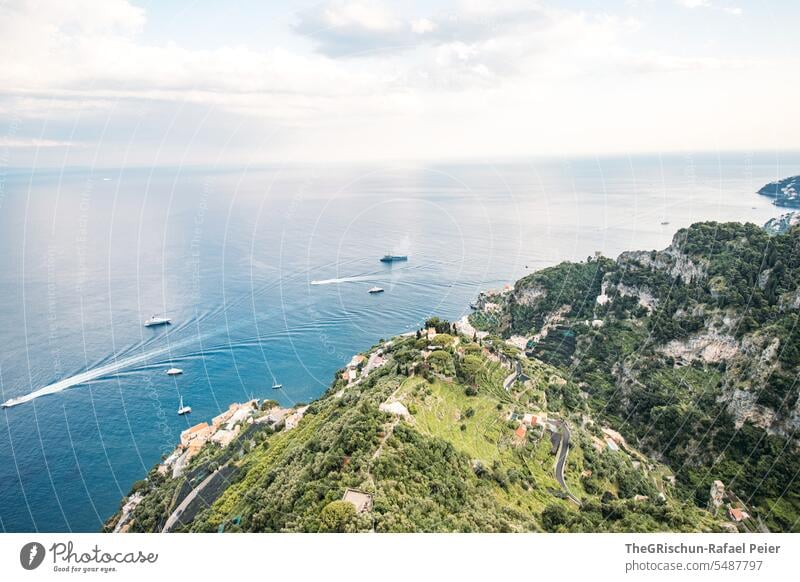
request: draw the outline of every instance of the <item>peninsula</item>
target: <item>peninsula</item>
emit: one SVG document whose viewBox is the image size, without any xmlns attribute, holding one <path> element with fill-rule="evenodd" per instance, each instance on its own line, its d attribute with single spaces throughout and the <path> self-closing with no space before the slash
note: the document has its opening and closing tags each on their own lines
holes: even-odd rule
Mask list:
<svg viewBox="0 0 800 582">
<path fill-rule="evenodd" d="M 237 404 L 214 420 L 186 430 L 177 449 L 137 484 L 105 526 L 107 531 L 437 532 L 610 531 L 797 531 L 800 492 L 793 478 L 800 469 L 796 432 L 800 418 L 795 381 L 800 363 L 800 229 L 792 226 L 777 235 L 752 224 L 706 222 L 679 231 L 665 250 L 625 252 L 616 261 L 598 255 L 579 263 L 565 263 L 533 273 L 507 289 L 481 294 L 473 314 L 454 324 L 434 317 L 417 331 L 382 342 L 355 356 L 336 376 L 327 392 L 312 404 L 285 409 L 270 401 Z"/>
</svg>

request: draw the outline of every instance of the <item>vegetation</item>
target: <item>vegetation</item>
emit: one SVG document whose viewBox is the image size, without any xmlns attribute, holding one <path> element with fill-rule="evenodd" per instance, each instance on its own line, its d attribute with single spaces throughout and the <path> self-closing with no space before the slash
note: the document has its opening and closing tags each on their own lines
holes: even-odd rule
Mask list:
<svg viewBox="0 0 800 582">
<path fill-rule="evenodd" d="M 433 322 L 447 330 L 434 351 L 414 337 L 398 338 L 383 347 L 388 363 L 353 384 L 336 380 L 326 395 L 312 405 L 296 428 L 276 431 L 250 427 L 226 450 L 212 445 L 203 449 L 184 477 L 172 479 L 154 470 L 146 482 L 136 487 L 145 497 L 133 512 L 131 531 L 156 531 L 195 484 L 222 462 L 236 469 L 222 491 L 175 531 L 272 531 L 349 532 L 460 531 L 469 532 L 718 530 L 717 522 L 707 513 L 667 493 L 661 498 L 651 473 L 634 467 L 634 459 L 628 453 L 610 451 L 574 420 L 568 470 L 569 488 L 585 501 L 580 509 L 567 499 L 553 472 L 560 435 L 540 427 L 530 427 L 521 438 L 517 432 L 523 413 L 578 415 L 587 411 L 576 386 L 554 368 L 536 360 L 522 360 L 527 379 L 506 391 L 501 384 L 510 370 L 498 359 L 503 343 L 497 337 L 484 345 L 454 333 L 448 322 Z M 342 495 L 348 487 L 372 495 L 372 510 L 360 513 Z M 404 403 L 411 416 L 407 419 L 381 411 L 380 404 L 394 400 Z M 633 500 L 637 495 L 659 500 L 650 503 Z"/>
<path fill-rule="evenodd" d="M 227 472 L 205 504 L 175 528 L 192 531 L 376 532 L 424 531 L 721 531 L 725 526 L 707 510 L 711 483 L 718 478 L 755 517 L 750 526 L 797 532 L 800 519 L 800 457 L 795 439 L 800 365 L 800 228 L 771 236 L 755 225 L 704 223 L 679 231 L 668 250 L 624 253 L 617 261 L 595 256 L 582 263 L 563 263 L 521 279 L 511 292 L 489 298 L 496 307 L 472 315 L 473 324 L 491 334 L 460 336 L 450 322 L 432 317 L 416 335 L 379 344 L 387 363 L 351 384 L 339 378 L 291 430 L 252 424 L 227 448 L 207 445 L 177 479 L 155 469 L 132 489 L 144 498 L 133 511 L 129 531 L 157 531 L 194 486 L 220 466 Z M 553 472 L 562 437 L 561 422 L 570 427 L 571 444 L 565 470 L 566 489 L 581 502 L 572 502 Z M 372 508 L 361 513 L 342 496 L 348 487 L 372 496 Z M 501 338 L 521 334 L 530 339 L 524 353 Z M 517 364 L 524 375 L 507 390 L 502 381 Z M 401 402 L 408 415 L 383 412 L 380 405 Z M 119 515 L 110 518 L 107 528 L 112 529 Z"/>
<path fill-rule="evenodd" d="M 800 488 L 796 483 L 800 462 L 795 438 L 800 364 L 800 229 L 794 228 L 774 237 L 753 224 L 708 222 L 679 231 L 667 251 L 625 253 L 616 261 L 596 258 L 580 264 L 563 263 L 520 280 L 495 321 L 507 323 L 495 333 L 507 334 L 538 331 L 556 312 L 562 316 L 545 337 L 529 347 L 529 354 L 558 367 L 587 393 L 589 408 L 603 421 L 619 427 L 636 446 L 664 460 L 673 468 L 679 484 L 677 494 L 705 508 L 712 480 L 722 479 L 772 531 L 800 530 Z M 606 301 L 597 301 L 604 288 Z"/>
</svg>

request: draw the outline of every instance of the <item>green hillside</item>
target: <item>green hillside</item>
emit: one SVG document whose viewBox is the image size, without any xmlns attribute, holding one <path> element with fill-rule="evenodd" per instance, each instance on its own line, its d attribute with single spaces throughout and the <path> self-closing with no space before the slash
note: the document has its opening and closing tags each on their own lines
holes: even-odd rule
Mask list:
<svg viewBox="0 0 800 582">
<path fill-rule="evenodd" d="M 727 525 L 688 499 L 671 484 L 669 469 L 646 458 L 630 446 L 611 446 L 577 384 L 539 360 L 519 357 L 523 375 L 506 390 L 502 385 L 515 365 L 504 353 L 520 353 L 496 337 L 473 342 L 473 337 L 455 333 L 446 321 L 429 322 L 444 332 L 428 340 L 426 337 L 403 337 L 376 346 L 355 367 L 357 378 L 346 382 L 340 373 L 326 395 L 309 406 L 295 427 L 291 419 L 291 411 L 280 411 L 269 401 L 246 411 L 238 436 L 225 446 L 209 441 L 191 459 L 179 476 L 172 477 L 173 465 L 154 468 L 123 503 L 129 504 L 106 523 L 109 531 L 162 531 L 173 516 L 170 531 L 282 531 L 282 532 L 722 531 Z M 564 486 L 555 478 L 554 466 L 568 429 L 570 443 L 564 469 Z M 343 499 L 350 488 L 358 499 L 371 499 L 369 508 Z M 269 417 L 290 413 L 276 424 Z"/>
<path fill-rule="evenodd" d="M 493 317 L 477 316 L 474 324 L 506 337 L 513 334 L 533 338 L 548 320 L 554 332 L 529 343 L 528 354 L 555 365 L 588 395 L 587 405 L 599 419 L 617 428 L 637 447 L 668 465 L 675 473 L 679 489 L 691 495 L 700 507 L 709 503 L 709 486 L 717 479 L 724 483 L 730 496 L 748 508 L 758 530 L 800 531 L 800 458 L 796 436 L 800 423 L 797 380 L 800 362 L 800 230 L 794 226 L 777 235 L 751 224 L 699 223 L 676 233 L 672 245 L 663 251 L 625 252 L 616 261 L 596 257 L 581 263 L 564 263 L 519 280 L 512 292 L 489 299 L 502 307 Z"/>
</svg>

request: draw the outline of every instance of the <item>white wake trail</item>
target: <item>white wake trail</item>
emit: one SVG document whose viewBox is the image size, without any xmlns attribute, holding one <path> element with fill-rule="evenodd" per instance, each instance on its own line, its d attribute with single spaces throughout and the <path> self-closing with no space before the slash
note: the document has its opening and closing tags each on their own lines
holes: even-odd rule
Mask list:
<svg viewBox="0 0 800 582">
<path fill-rule="evenodd" d="M 168 346 L 151 350 L 144 353 L 120 359 L 108 364 L 91 369 L 61 380 L 22 396 L 12 398 L 3 402 L 0 406 L 6 408 L 22 404 L 43 396 L 56 393 L 77 385 L 115 373 L 150 359 L 167 353 L 176 348 L 196 340 L 192 339 L 174 343 Z"/>
<path fill-rule="evenodd" d="M 349 277 L 335 278 L 323 280 L 315 280 L 311 281 L 310 285 L 325 285 L 342 283 L 349 282 L 368 281 L 373 279 L 376 277 L 373 275 L 363 275 L 361 276 L 355 276 Z"/>
</svg>

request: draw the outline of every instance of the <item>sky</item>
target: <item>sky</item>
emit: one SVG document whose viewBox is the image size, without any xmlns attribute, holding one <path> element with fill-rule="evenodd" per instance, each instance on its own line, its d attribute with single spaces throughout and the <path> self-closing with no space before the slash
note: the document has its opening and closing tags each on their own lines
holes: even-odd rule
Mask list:
<svg viewBox="0 0 800 582">
<path fill-rule="evenodd" d="M 55 166 L 247 165 L 269 163 L 403 160 L 490 159 L 531 156 L 607 155 L 696 151 L 751 151 L 797 149 L 800 52 L 796 47 L 796 23 L 800 21 L 800 3 L 789 0 L 492 0 L 403 0 L 255 1 L 1 0 L 0 11 L 0 165 L 8 167 Z"/>
</svg>

